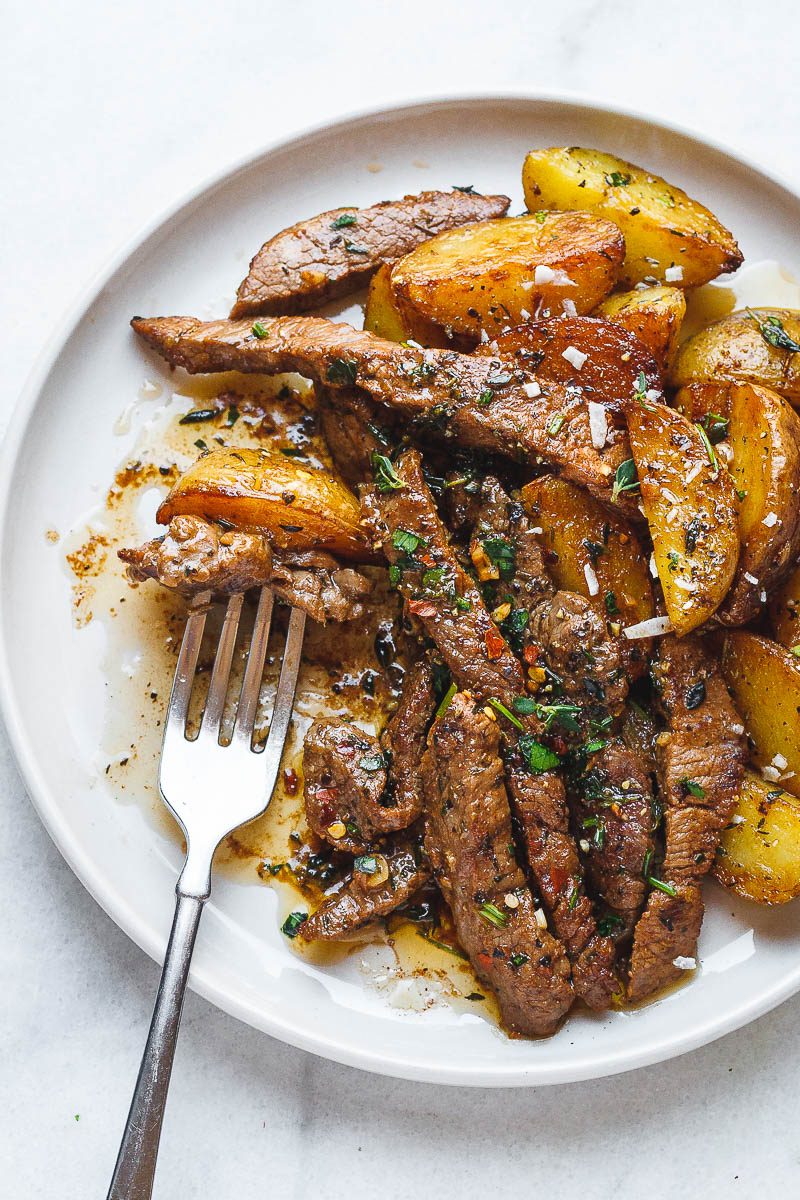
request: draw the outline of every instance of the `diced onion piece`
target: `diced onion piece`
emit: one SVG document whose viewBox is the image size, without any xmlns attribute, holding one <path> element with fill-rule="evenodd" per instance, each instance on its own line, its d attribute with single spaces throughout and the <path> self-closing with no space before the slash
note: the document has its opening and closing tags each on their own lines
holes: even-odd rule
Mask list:
<svg viewBox="0 0 800 1200">
<path fill-rule="evenodd" d="M 588 401 L 588 407 L 590 434 L 593 447 L 598 450 L 602 449 L 606 444 L 608 429 L 608 425 L 605 407 L 596 401 Z"/>
<path fill-rule="evenodd" d="M 584 573 L 590 597 L 596 596 L 599 592 L 599 581 L 591 563 L 584 564 Z"/>
<path fill-rule="evenodd" d="M 762 524 L 767 527 L 772 527 L 778 522 L 778 518 L 776 512 L 771 511 L 762 519 Z"/>
<path fill-rule="evenodd" d="M 545 284 L 553 282 L 556 277 L 556 271 L 544 264 L 540 264 L 535 267 L 534 274 L 534 284 Z"/>
<path fill-rule="evenodd" d="M 668 616 L 657 616 L 624 628 L 623 633 L 630 640 L 646 639 L 651 637 L 662 636 L 672 631 L 672 624 Z"/>
</svg>

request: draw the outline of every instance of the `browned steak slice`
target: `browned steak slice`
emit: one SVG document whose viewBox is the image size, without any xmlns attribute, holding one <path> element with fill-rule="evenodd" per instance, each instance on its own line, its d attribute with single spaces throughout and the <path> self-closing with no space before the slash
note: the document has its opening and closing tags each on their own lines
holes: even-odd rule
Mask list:
<svg viewBox="0 0 800 1200">
<path fill-rule="evenodd" d="M 299 930 L 301 937 L 308 941 L 331 941 L 347 939 L 406 903 L 431 877 L 430 867 L 420 849 L 409 838 L 387 845 L 356 858 L 351 876 L 338 891 L 326 898 Z"/>
<path fill-rule="evenodd" d="M 323 302 L 342 296 L 363 286 L 382 263 L 397 260 L 437 233 L 476 221 L 504 216 L 509 206 L 509 197 L 456 191 L 448 192 L 425 192 L 365 208 L 342 208 L 325 212 L 287 228 L 267 241 L 251 261 L 249 272 L 239 288 L 231 317 L 303 312 Z"/>
<path fill-rule="evenodd" d="M 378 414 L 372 401 L 356 388 L 334 390 L 320 389 L 318 409 L 321 429 L 335 466 L 340 474 L 352 488 L 372 478 L 371 462 L 373 453 L 385 453 L 390 440 L 383 433 L 385 409 Z"/>
<path fill-rule="evenodd" d="M 523 671 L 484 605 L 480 590 L 459 563 L 422 472 L 421 458 L 417 450 L 406 450 L 392 467 L 396 483 L 383 492 L 376 486 L 362 495 L 362 509 L 366 521 L 395 572 L 397 585 L 407 602 L 408 611 L 417 617 L 445 660 L 459 686 L 482 698 L 496 697 L 508 705 L 523 692 Z"/>
<path fill-rule="evenodd" d="M 432 728 L 422 770 L 427 805 L 425 843 L 435 875 L 452 912 L 458 938 L 480 979 L 496 993 L 504 1023 L 510 1032 L 521 1035 L 548 1035 L 555 1030 L 572 1002 L 569 966 L 562 946 L 537 920 L 534 901 L 514 857 L 510 815 L 504 782 L 497 724 L 478 711 L 467 696 L 457 695 Z"/>
<path fill-rule="evenodd" d="M 432 669 L 425 660 L 420 660 L 411 666 L 404 680 L 399 704 L 380 736 L 381 746 L 388 764 L 388 784 L 384 803 L 390 806 L 386 809 L 396 820 L 403 820 L 403 827 L 410 825 L 422 812 L 423 802 L 420 773 L 422 758 L 425 751 L 427 729 L 434 715 L 435 701 Z"/>
<path fill-rule="evenodd" d="M 295 553 L 277 557 L 264 534 L 239 530 L 225 530 L 199 517 L 183 515 L 171 519 L 166 535 L 147 542 L 142 547 L 121 549 L 117 556 L 128 565 L 129 576 L 136 582 L 152 579 L 189 597 L 204 591 L 226 594 L 269 585 L 279 598 L 301 609 L 321 623 L 354 619 L 364 615 L 364 599 L 372 589 L 366 577 L 351 568 L 341 567 L 337 560 L 325 552 Z"/>
<path fill-rule="evenodd" d="M 612 444 L 599 451 L 593 447 L 586 417 L 586 400 L 579 391 L 554 384 L 542 394 L 532 372 L 500 357 L 472 356 L 444 350 L 423 350 L 395 343 L 347 325 L 313 317 L 281 317 L 253 323 L 249 320 L 203 322 L 191 317 L 136 318 L 131 322 L 135 332 L 169 362 L 196 374 L 237 369 L 244 372 L 297 371 L 332 388 L 362 388 L 372 399 L 405 417 L 419 436 L 430 436 L 526 462 L 549 462 L 561 468 L 563 474 L 610 500 L 612 478 L 624 455 L 624 448 Z"/>
<path fill-rule="evenodd" d="M 659 737 L 657 747 L 657 774 L 665 816 L 665 855 L 658 882 L 635 929 L 629 987 L 630 999 L 639 1000 L 679 978 L 683 968 L 674 961 L 695 958 L 703 908 L 699 884 L 712 865 L 721 833 L 729 820 L 742 780 L 746 756 L 744 728 L 715 662 L 697 634 L 682 638 L 664 637 L 653 672 L 668 730 Z"/>
<path fill-rule="evenodd" d="M 303 765 L 305 810 L 308 823 L 312 831 L 337 849 L 357 854 L 366 850 L 377 837 L 391 827 L 390 810 L 384 810 L 381 803 L 387 783 L 385 760 L 379 740 L 346 721 L 327 717 L 313 722 L 305 736 Z"/>
<path fill-rule="evenodd" d="M 629 936 L 644 906 L 648 890 L 643 870 L 653 856 L 658 815 L 646 759 L 617 738 L 612 738 L 588 757 L 583 771 L 571 783 L 571 799 L 587 880 L 611 912 L 614 939 Z"/>
</svg>

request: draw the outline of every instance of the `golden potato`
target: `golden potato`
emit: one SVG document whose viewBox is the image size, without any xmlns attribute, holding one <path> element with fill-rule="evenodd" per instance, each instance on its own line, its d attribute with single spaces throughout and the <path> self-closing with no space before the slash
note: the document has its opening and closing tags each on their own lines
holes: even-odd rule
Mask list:
<svg viewBox="0 0 800 1200">
<path fill-rule="evenodd" d="M 275 546 L 297 550 L 322 549 L 350 558 L 366 561 L 373 557 L 369 543 L 360 525 L 360 509 L 358 501 L 339 479 L 327 472 L 297 463 L 294 459 L 266 450 L 225 448 L 204 455 L 181 477 L 159 508 L 156 520 L 167 525 L 172 517 L 184 514 L 198 515 L 213 521 L 226 521 L 238 528 L 267 530 Z"/>
<path fill-rule="evenodd" d="M 524 163 L 522 177 L 526 203 L 531 211 L 555 209 L 592 211 L 614 222 L 625 236 L 626 252 L 621 282 L 631 288 L 641 281 L 674 284 L 682 288 L 700 286 L 724 272 L 733 271 L 744 261 L 734 238 L 709 210 L 689 197 L 685 192 L 644 169 L 598 150 L 569 147 L 530 151 Z"/>
<path fill-rule="evenodd" d="M 722 834 L 712 872 L 718 881 L 737 894 L 763 904 L 772 905 L 785 903 L 800 895 L 800 802 L 777 785 L 766 781 L 752 771 L 747 769 L 730 826 Z"/>
<path fill-rule="evenodd" d="M 782 645 L 800 654 L 800 566 L 795 566 L 773 597 L 770 606 L 770 613 L 774 637 Z"/>
<path fill-rule="evenodd" d="M 541 542 L 547 556 L 547 565 L 555 586 L 591 598 L 601 615 L 626 627 L 654 616 L 652 589 L 647 564 L 638 536 L 623 516 L 611 512 L 585 490 L 558 477 L 545 475 L 522 488 L 522 500 L 535 525 L 542 529 Z M 590 578 L 596 577 L 597 587 L 595 595 L 591 597 L 586 567 Z"/>
<path fill-rule="evenodd" d="M 602 317 L 632 332 L 654 357 L 662 372 L 672 363 L 677 346 L 677 340 L 686 310 L 686 301 L 682 291 L 674 287 L 651 287 L 629 291 L 614 293 L 599 305 L 594 314 Z"/>
<path fill-rule="evenodd" d="M 391 263 L 380 267 L 370 282 L 364 314 L 364 328 L 377 335 L 398 343 L 413 340 L 427 348 L 446 348 L 452 344 L 443 330 L 406 306 L 404 310 L 394 295 L 391 283 Z"/>
<path fill-rule="evenodd" d="M 723 672 L 753 746 L 753 761 L 761 768 L 766 768 L 785 789 L 800 796 L 800 660 L 783 647 L 768 639 L 746 631 L 735 630 L 725 636 L 721 663 Z"/>
<path fill-rule="evenodd" d="M 560 315 L 565 301 L 573 303 L 578 314 L 590 311 L 612 290 L 622 263 L 625 245 L 618 229 L 608 221 L 584 212 L 561 213 L 557 212 L 480 222 L 434 236 L 395 264 L 391 273 L 391 288 L 401 307 L 407 306 L 443 328 L 478 339 L 484 330 L 491 338 L 503 330 L 548 310 Z"/>
<path fill-rule="evenodd" d="M 791 344 L 800 348 L 800 312 L 792 309 L 759 307 L 748 311 L 736 311 L 713 323 L 691 337 L 680 347 L 670 373 L 670 381 L 676 388 L 692 382 L 716 382 L 725 379 L 751 383 L 769 388 L 783 396 L 796 406 L 800 405 L 800 352 L 790 349 Z"/>
<path fill-rule="evenodd" d="M 733 484 L 727 471 L 718 465 L 715 454 L 698 427 L 677 411 L 662 405 L 632 401 L 628 406 L 628 426 L 631 448 L 639 480 L 642 500 L 653 542 L 655 560 L 668 614 L 675 630 L 680 636 L 703 624 L 723 601 L 735 573 L 739 550 L 738 519 Z"/>
</svg>

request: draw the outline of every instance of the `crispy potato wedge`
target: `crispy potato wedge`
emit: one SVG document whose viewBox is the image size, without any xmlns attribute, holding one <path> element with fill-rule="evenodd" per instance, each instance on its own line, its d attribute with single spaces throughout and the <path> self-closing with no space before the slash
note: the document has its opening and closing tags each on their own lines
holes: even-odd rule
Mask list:
<svg viewBox="0 0 800 1200">
<path fill-rule="evenodd" d="M 324 549 L 351 559 L 369 561 L 374 556 L 360 523 L 360 507 L 356 498 L 339 479 L 327 472 L 299 464 L 294 460 L 267 450 L 225 448 L 204 455 L 181 477 L 158 509 L 157 521 L 167 525 L 172 517 L 184 514 L 198 515 L 212 521 L 227 521 L 237 528 L 267 530 L 274 545 L 295 550 Z"/>
<path fill-rule="evenodd" d="M 516 358 L 527 369 L 535 372 L 538 381 L 544 386 L 551 383 L 581 387 L 587 401 L 602 403 L 606 409 L 622 418 L 626 402 L 638 391 L 654 390 L 661 394 L 661 379 L 655 359 L 633 334 L 608 320 L 596 317 L 581 316 L 558 318 L 521 325 L 478 347 L 474 353 Z"/>
<path fill-rule="evenodd" d="M 612 513 L 586 491 L 556 476 L 543 476 L 522 488 L 522 500 L 535 525 L 541 528 L 541 540 L 550 574 L 557 588 L 577 593 L 591 599 L 602 616 L 625 626 L 640 622 L 654 615 L 653 594 L 645 557 L 638 537 L 630 524 L 617 512 Z M 587 575 L 596 577 L 597 587 L 591 596 Z"/>
<path fill-rule="evenodd" d="M 776 641 L 791 650 L 797 649 L 800 654 L 800 565 L 794 567 L 779 589 L 775 592 L 770 605 L 770 614 L 773 632 Z"/>
<path fill-rule="evenodd" d="M 728 633 L 724 641 L 721 664 L 723 672 L 753 746 L 753 760 L 757 766 L 775 774 L 775 782 L 793 794 L 800 796 L 800 660 L 789 651 L 775 642 L 747 631 L 737 630 Z"/>
<path fill-rule="evenodd" d="M 769 338 L 780 340 L 784 334 L 792 344 L 800 345 L 800 310 L 760 307 L 749 311 L 735 311 L 695 334 L 680 347 L 670 373 L 670 382 L 676 387 L 695 382 L 718 382 L 725 379 L 751 383 L 772 389 L 796 406 L 800 406 L 800 353 L 771 344 Z"/>
<path fill-rule="evenodd" d="M 722 461 L 726 461 L 735 485 L 739 506 L 740 556 L 734 581 L 716 616 L 723 624 L 741 625 L 753 618 L 764 604 L 763 598 L 790 572 L 800 550 L 800 504 L 797 497 L 800 480 L 800 418 L 786 401 L 769 389 L 748 384 L 689 384 L 676 393 L 675 405 L 695 421 L 702 421 L 713 430 L 721 418 L 728 422 L 728 435 L 717 450 Z"/>
<path fill-rule="evenodd" d="M 713 465 L 700 430 L 682 414 L 666 406 L 634 401 L 628 405 L 628 426 L 631 449 L 638 474 L 643 504 L 653 542 L 655 560 L 668 614 L 677 635 L 683 635 L 703 624 L 723 601 L 734 576 L 739 553 L 738 518 L 733 484 L 728 472 Z"/>
<path fill-rule="evenodd" d="M 686 193 L 656 175 L 616 157 L 596 150 L 573 147 L 530 151 L 523 165 L 522 180 L 527 207 L 532 211 L 555 209 L 592 211 L 616 223 L 625 236 L 626 252 L 621 282 L 631 288 L 641 281 L 676 284 L 682 288 L 700 286 L 724 272 L 733 271 L 744 261 L 734 238 L 709 210 L 689 197 Z M 666 272 L 679 266 L 682 272 L 678 279 Z"/>
<path fill-rule="evenodd" d="M 722 834 L 712 872 L 719 882 L 740 896 L 768 905 L 784 904 L 800 895 L 800 801 L 774 784 L 767 782 L 751 770 L 747 770 L 730 825 Z"/>
<path fill-rule="evenodd" d="M 427 348 L 446 348 L 453 345 L 443 330 L 406 305 L 404 310 L 395 297 L 391 283 L 391 264 L 384 264 L 372 278 L 368 292 L 364 317 L 364 329 L 397 343 L 413 340 Z"/>
<path fill-rule="evenodd" d="M 678 336 L 686 310 L 686 302 L 683 292 L 679 288 L 663 286 L 640 289 L 612 294 L 596 308 L 594 315 L 602 317 L 630 331 L 651 353 L 662 372 L 670 366 L 676 352 Z"/>
<path fill-rule="evenodd" d="M 620 269 L 624 252 L 623 237 L 611 222 L 584 212 L 556 213 L 479 222 L 432 237 L 392 266 L 391 286 L 397 300 L 443 328 L 478 339 L 484 330 L 489 337 L 547 310 L 560 315 L 564 301 L 571 301 L 577 313 L 589 312 L 611 291 Z"/>
</svg>

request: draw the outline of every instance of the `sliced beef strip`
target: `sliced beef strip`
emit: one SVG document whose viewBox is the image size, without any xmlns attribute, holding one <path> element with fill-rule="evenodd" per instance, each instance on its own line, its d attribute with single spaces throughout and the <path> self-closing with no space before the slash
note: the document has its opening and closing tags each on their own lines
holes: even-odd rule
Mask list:
<svg viewBox="0 0 800 1200">
<path fill-rule="evenodd" d="M 533 374 L 518 364 L 498 357 L 472 356 L 444 350 L 422 350 L 398 344 L 344 324 L 313 317 L 285 317 L 258 322 L 258 334 L 250 320 L 202 322 L 193 317 L 135 318 L 131 325 L 141 338 L 171 363 L 195 373 L 235 370 L 247 372 L 296 371 L 332 388 L 361 388 L 375 401 L 408 420 L 417 436 L 433 437 L 529 463 L 549 462 L 561 468 L 562 473 L 609 501 L 614 473 L 626 454 L 624 447 L 614 443 L 598 451 L 592 444 L 586 413 L 586 401 L 580 392 L 555 383 L 540 391 Z"/>
<path fill-rule="evenodd" d="M 360 617 L 365 613 L 364 600 L 371 590 L 371 583 L 353 568 L 344 568 L 329 554 L 318 551 L 277 556 L 263 533 L 224 529 L 199 517 L 184 515 L 171 519 L 166 535 L 147 542 L 142 547 L 121 549 L 117 556 L 127 564 L 130 577 L 137 582 L 151 579 L 189 596 L 205 591 L 226 594 L 269 585 L 279 598 L 305 611 L 317 622 L 344 621 Z"/>
<path fill-rule="evenodd" d="M 353 487 L 372 478 L 371 457 L 374 452 L 385 453 L 390 440 L 382 434 L 386 415 L 384 410 L 378 413 L 373 402 L 356 388 L 334 391 L 324 387 L 320 392 L 318 408 L 321 429 L 335 466 L 340 475 Z"/>
<path fill-rule="evenodd" d="M 509 197 L 497 195 L 484 196 L 474 193 L 433 191 L 405 197 L 397 201 L 386 201 L 364 209 L 344 208 L 328 211 L 289 227 L 268 240 L 251 261 L 249 273 L 239 288 L 231 317 L 302 312 L 364 286 L 382 263 L 395 261 L 438 233 L 480 220 L 502 217 L 510 205 Z"/>
<path fill-rule="evenodd" d="M 682 638 L 664 637 L 652 674 L 668 729 L 657 739 L 657 775 L 665 816 L 665 854 L 659 877 L 674 896 L 655 888 L 635 929 L 628 993 L 632 1000 L 640 1000 L 681 977 L 681 968 L 674 965 L 677 958 L 695 959 L 703 909 L 700 882 L 712 865 L 721 832 L 728 823 L 741 783 L 747 754 L 744 728 L 715 662 L 698 634 Z"/>
<path fill-rule="evenodd" d="M 530 774 L 518 750 L 507 755 L 506 763 L 508 784 L 514 813 L 520 826 L 530 868 L 555 933 L 564 945 L 570 960 L 575 991 L 594 1010 L 605 1010 L 621 988 L 614 966 L 616 952 L 613 939 L 598 934 L 592 902 L 584 891 L 583 874 L 576 844 L 569 828 L 569 816 L 563 780 L 555 773 Z"/>
<path fill-rule="evenodd" d="M 366 857 L 367 863 L 356 861 L 351 876 L 338 891 L 327 897 L 302 926 L 299 934 L 305 941 L 327 941 L 346 940 L 406 903 L 431 879 L 431 868 L 419 847 L 408 837 L 388 843 Z M 371 870 L 373 864 L 378 868 L 382 865 L 381 859 L 385 860 L 389 875 L 385 882 L 375 885 L 376 871 Z"/>
<path fill-rule="evenodd" d="M 612 738 L 589 758 L 582 773 L 571 784 L 570 797 L 588 881 L 619 923 L 613 931 L 617 941 L 631 934 L 647 898 L 647 886 L 642 869 L 654 854 L 658 812 L 646 760 L 618 738 Z"/>
<path fill-rule="evenodd" d="M 337 848 L 357 852 L 381 835 L 406 829 L 420 817 L 423 805 L 420 773 L 427 729 L 434 715 L 435 701 L 432 670 L 426 661 L 418 660 L 406 674 L 398 706 L 378 739 L 343 720 L 327 719 L 314 722 L 307 733 L 304 746 L 304 767 L 306 814 L 311 830 Z M 345 825 L 345 831 L 339 838 L 331 833 L 331 826 L 338 823 Z"/>
<path fill-rule="evenodd" d="M 381 544 L 389 563 L 400 570 L 397 586 L 406 599 L 410 613 L 418 618 L 429 637 L 433 640 L 459 686 L 486 700 L 493 696 L 509 706 L 524 690 L 522 668 L 486 610 L 480 591 L 459 562 L 422 473 L 421 457 L 417 451 L 408 449 L 393 466 L 401 486 L 382 493 L 375 487 L 362 493 L 362 510 L 367 526 Z M 423 540 L 409 553 L 394 544 L 405 532 Z"/>
<path fill-rule="evenodd" d="M 468 696 L 457 695 L 433 727 L 423 765 L 426 812 L 425 844 L 434 869 L 434 875 L 452 912 L 458 938 L 480 979 L 496 993 L 504 1023 L 511 1034 L 546 1036 L 555 1030 L 572 1002 L 569 966 L 562 945 L 537 922 L 534 901 L 514 857 L 510 815 L 499 750 L 499 726 L 477 711 Z"/>
</svg>

